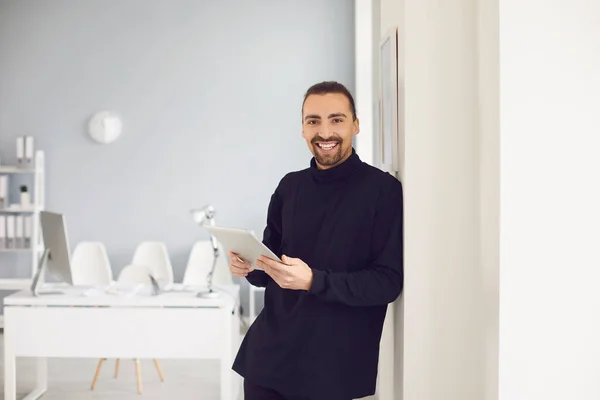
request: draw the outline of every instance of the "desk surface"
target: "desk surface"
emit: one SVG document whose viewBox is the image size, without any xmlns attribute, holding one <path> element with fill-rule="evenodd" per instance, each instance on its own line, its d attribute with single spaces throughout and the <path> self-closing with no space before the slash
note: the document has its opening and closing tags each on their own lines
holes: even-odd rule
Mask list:
<svg viewBox="0 0 600 400">
<path fill-rule="evenodd" d="M 234 307 L 239 298 L 239 285 L 220 285 L 214 289 L 222 294 L 214 300 L 197 297 L 196 291 L 192 290 L 185 291 L 179 290 L 170 291 L 154 296 L 143 290 L 132 296 L 126 296 L 110 294 L 85 295 L 87 288 L 69 287 L 59 287 L 43 289 L 64 292 L 60 294 L 42 294 L 37 297 L 33 296 L 30 290 L 22 290 L 5 297 L 3 301 L 5 306 L 38 306 L 91 307 L 95 306 L 102 307 L 110 306 L 127 307 L 174 307 L 207 308 Z"/>
</svg>

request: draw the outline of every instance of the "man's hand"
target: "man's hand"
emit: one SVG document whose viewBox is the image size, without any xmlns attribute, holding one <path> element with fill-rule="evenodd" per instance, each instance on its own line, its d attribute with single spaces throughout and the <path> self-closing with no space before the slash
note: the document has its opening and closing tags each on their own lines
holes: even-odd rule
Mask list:
<svg viewBox="0 0 600 400">
<path fill-rule="evenodd" d="M 277 261 L 264 256 L 259 257 L 256 262 L 257 266 L 261 267 L 281 288 L 296 290 L 309 290 L 312 284 L 313 274 L 312 269 L 305 263 L 301 259 L 288 257 L 283 255 L 282 259 L 283 263 Z"/>
<path fill-rule="evenodd" d="M 249 262 L 242 260 L 237 254 L 227 250 L 227 254 L 230 260 L 229 268 L 232 274 L 237 277 L 246 277 L 250 272 L 254 271 L 254 269 Z"/>
</svg>

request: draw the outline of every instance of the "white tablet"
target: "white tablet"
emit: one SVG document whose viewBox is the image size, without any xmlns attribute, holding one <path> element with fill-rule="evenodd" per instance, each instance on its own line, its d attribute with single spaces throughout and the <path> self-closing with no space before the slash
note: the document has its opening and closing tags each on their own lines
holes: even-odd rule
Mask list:
<svg viewBox="0 0 600 400">
<path fill-rule="evenodd" d="M 204 225 L 204 228 L 212 234 L 221 244 L 227 251 L 231 251 L 239 255 L 245 261 L 250 261 L 255 269 L 262 269 L 257 267 L 255 261 L 262 255 L 276 260 L 281 262 L 280 258 L 277 256 L 255 236 L 251 231 L 243 229 L 229 228 L 216 226 Z"/>
</svg>

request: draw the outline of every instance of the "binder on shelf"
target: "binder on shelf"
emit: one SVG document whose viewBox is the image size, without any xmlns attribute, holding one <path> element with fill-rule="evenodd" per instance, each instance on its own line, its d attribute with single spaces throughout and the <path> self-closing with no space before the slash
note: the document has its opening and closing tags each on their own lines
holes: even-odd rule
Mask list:
<svg viewBox="0 0 600 400">
<path fill-rule="evenodd" d="M 17 162 L 18 166 L 22 166 L 24 161 L 25 153 L 25 138 L 22 136 L 20 136 L 16 138 L 16 148 Z"/>
<path fill-rule="evenodd" d="M 2 249 L 6 248 L 6 219 L 4 215 L 0 215 L 0 249 Z"/>
<path fill-rule="evenodd" d="M 0 209 L 2 209 L 8 206 L 8 176 L 6 175 L 0 175 Z"/>
<path fill-rule="evenodd" d="M 34 138 L 31 136 L 26 136 L 25 139 L 25 164 L 29 167 L 33 166 L 34 154 Z"/>
<path fill-rule="evenodd" d="M 23 217 L 22 215 L 19 215 L 15 216 L 15 229 L 16 233 L 15 236 L 15 247 L 18 248 L 23 248 L 24 246 L 23 224 Z"/>
<path fill-rule="evenodd" d="M 0 291 L 20 289 L 26 289 L 30 287 L 29 279 L 33 279 L 39 262 L 39 253 L 43 248 L 43 241 L 39 227 L 40 211 L 45 209 L 44 193 L 46 176 L 45 171 L 45 152 L 38 148 L 37 139 L 23 135 L 15 139 L 17 158 L 2 153 L 2 165 L 0 169 L 0 270 L 6 270 L 0 281 Z M 28 185 L 29 200 L 20 196 L 22 185 Z M 13 257 L 11 253 L 23 253 L 24 257 Z M 4 327 L 4 322 L 0 314 L 0 329 Z M 9 263 L 14 264 L 14 268 L 4 269 Z"/>
<path fill-rule="evenodd" d="M 13 215 L 8 215 L 10 216 L 6 216 L 6 229 L 7 233 L 6 238 L 6 248 L 15 248 L 15 216 Z"/>
<path fill-rule="evenodd" d="M 31 215 L 28 215 L 24 217 L 23 226 L 24 224 L 24 247 L 26 248 L 30 248 L 31 246 L 32 227 L 32 223 L 33 219 Z"/>
</svg>

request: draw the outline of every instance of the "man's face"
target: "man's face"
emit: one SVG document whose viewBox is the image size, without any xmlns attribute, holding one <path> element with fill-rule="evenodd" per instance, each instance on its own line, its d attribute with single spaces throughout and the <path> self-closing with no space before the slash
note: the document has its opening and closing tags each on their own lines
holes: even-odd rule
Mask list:
<svg viewBox="0 0 600 400">
<path fill-rule="evenodd" d="M 320 169 L 327 169 L 338 165 L 347 159 L 352 153 L 352 137 L 359 133 L 359 119 L 353 120 L 349 101 L 344 94 L 330 93 L 322 95 L 316 94 L 307 96 L 303 109 L 303 123 L 302 136 L 305 140 Z"/>
</svg>

